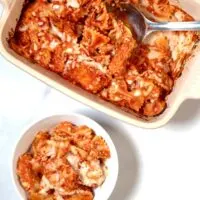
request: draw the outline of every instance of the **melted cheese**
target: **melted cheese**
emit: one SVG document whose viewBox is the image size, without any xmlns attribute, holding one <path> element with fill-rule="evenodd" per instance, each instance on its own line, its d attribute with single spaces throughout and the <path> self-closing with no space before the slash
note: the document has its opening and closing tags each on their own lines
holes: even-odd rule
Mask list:
<svg viewBox="0 0 200 200">
<path fill-rule="evenodd" d="M 84 185 L 91 187 L 101 186 L 105 180 L 106 176 L 105 175 L 104 169 L 101 165 L 100 161 L 98 160 L 96 161 L 91 161 L 90 163 L 84 162 L 80 164 L 80 168 L 79 171 L 81 180 Z"/>
<path fill-rule="evenodd" d="M 80 7 L 80 5 L 78 1 L 76 0 L 67 0 L 67 7 L 69 7 L 76 8 L 76 9 Z"/>
<path fill-rule="evenodd" d="M 55 25 L 51 23 L 51 30 L 52 34 L 56 35 L 57 36 L 64 42 L 66 40 L 65 35 L 65 34 L 58 29 Z"/>
<path fill-rule="evenodd" d="M 24 32 L 28 30 L 29 28 L 29 26 L 27 25 L 23 25 L 25 26 L 20 26 L 19 29 L 20 32 Z"/>
<path fill-rule="evenodd" d="M 106 73 L 106 68 L 102 65 L 99 63 L 95 61 L 91 58 L 85 55 L 79 55 L 77 60 L 78 62 L 82 62 L 89 66 L 93 67 L 99 70 L 103 73 Z"/>
<path fill-rule="evenodd" d="M 52 40 L 50 44 L 50 48 L 53 49 L 55 49 L 59 44 L 59 42 L 55 40 Z"/>
<path fill-rule="evenodd" d="M 42 189 L 38 192 L 43 195 L 48 195 L 48 191 L 52 189 L 54 189 L 54 188 L 50 183 L 48 179 L 44 176 L 43 175 L 40 185 Z"/>
<path fill-rule="evenodd" d="M 78 156 L 71 154 L 73 153 L 68 153 L 66 157 L 71 166 L 76 170 L 78 169 L 78 167 L 80 160 Z"/>
</svg>

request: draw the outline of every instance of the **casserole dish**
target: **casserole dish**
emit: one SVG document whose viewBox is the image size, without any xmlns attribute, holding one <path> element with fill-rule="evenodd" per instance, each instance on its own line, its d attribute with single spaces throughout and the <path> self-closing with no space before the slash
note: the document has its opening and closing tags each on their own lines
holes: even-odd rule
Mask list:
<svg viewBox="0 0 200 200">
<path fill-rule="evenodd" d="M 168 107 L 165 112 L 157 117 L 153 118 L 152 120 L 146 121 L 135 116 L 133 114 L 127 113 L 119 108 L 117 108 L 109 103 L 105 102 L 94 96 L 71 84 L 61 78 L 57 75 L 49 71 L 42 69 L 38 66 L 33 64 L 22 58 L 10 49 L 7 43 L 7 39 L 10 31 L 15 29 L 16 23 L 16 19 L 18 19 L 20 15 L 24 0 L 17 1 L 13 1 L 3 0 L 4 9 L 1 20 L 0 25 L 1 52 L 9 61 L 13 63 L 17 66 L 30 74 L 62 92 L 71 97 L 83 103 L 123 121 L 140 127 L 147 128 L 156 128 L 161 126 L 165 124 L 170 120 L 177 110 L 179 106 L 185 99 L 192 98 L 200 98 L 200 93 L 198 93 L 198 83 L 197 81 L 200 77 L 200 71 L 198 65 L 197 66 L 199 56 L 197 47 L 193 54 L 191 58 L 186 64 L 183 75 L 181 77 L 177 82 L 172 93 L 167 100 Z M 200 3 L 194 1 L 189 3 L 189 5 L 187 1 L 181 1 L 181 6 L 196 19 L 198 19 L 198 14 L 196 15 L 195 11 L 198 7 Z"/>
</svg>

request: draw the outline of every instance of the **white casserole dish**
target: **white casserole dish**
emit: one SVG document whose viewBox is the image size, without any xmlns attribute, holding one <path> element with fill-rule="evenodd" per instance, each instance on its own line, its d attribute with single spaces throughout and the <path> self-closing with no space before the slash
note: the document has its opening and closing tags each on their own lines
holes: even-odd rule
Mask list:
<svg viewBox="0 0 200 200">
<path fill-rule="evenodd" d="M 199 65 L 200 59 L 200 47 L 197 47 L 189 61 L 186 64 L 183 74 L 179 80 L 177 81 L 173 91 L 168 97 L 167 104 L 168 102 L 168 107 L 164 113 L 150 121 L 147 121 L 140 119 L 132 114 L 126 112 L 115 106 L 110 104 L 87 92 L 75 86 L 68 82 L 58 75 L 41 67 L 31 63 L 18 55 L 12 50 L 8 47 L 7 39 L 10 31 L 15 29 L 16 24 L 21 12 L 22 7 L 24 0 L 0 0 L 3 4 L 4 8 L 0 22 L 0 51 L 3 56 L 9 61 L 21 69 L 27 72 L 38 79 L 55 88 L 65 94 L 89 106 L 105 113 L 111 116 L 123 121 L 139 127 L 148 128 L 157 128 L 164 125 L 172 118 L 183 101 L 187 99 L 200 99 L 200 69 Z M 193 16 L 196 20 L 200 19 L 200 14 L 198 11 L 200 8 L 200 0 L 180 0 L 181 7 Z"/>
</svg>

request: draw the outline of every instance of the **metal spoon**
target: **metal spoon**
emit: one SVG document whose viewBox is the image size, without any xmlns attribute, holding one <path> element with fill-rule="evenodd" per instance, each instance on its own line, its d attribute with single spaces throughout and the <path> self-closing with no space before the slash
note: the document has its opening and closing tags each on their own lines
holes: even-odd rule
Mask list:
<svg viewBox="0 0 200 200">
<path fill-rule="evenodd" d="M 142 41 L 151 33 L 157 31 L 200 31 L 200 21 L 182 22 L 153 22 L 148 19 L 136 8 L 131 4 L 127 4 L 123 3 L 124 4 L 121 4 L 120 8 L 114 7 L 109 6 L 108 10 L 109 10 L 115 14 L 117 18 L 121 20 L 127 25 L 130 30 L 136 37 L 138 41 Z"/>
</svg>

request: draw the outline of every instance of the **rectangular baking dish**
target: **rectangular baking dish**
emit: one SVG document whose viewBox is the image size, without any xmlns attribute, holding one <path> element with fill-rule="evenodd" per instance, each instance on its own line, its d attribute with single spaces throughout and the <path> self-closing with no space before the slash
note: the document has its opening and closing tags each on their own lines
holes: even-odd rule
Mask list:
<svg viewBox="0 0 200 200">
<path fill-rule="evenodd" d="M 16 19 L 19 19 L 24 0 L 0 0 L 3 6 L 3 12 L 0 21 L 0 53 L 9 61 L 21 69 L 52 87 L 60 91 L 68 96 L 89 106 L 95 109 L 105 113 L 115 118 L 125 122 L 139 127 L 146 128 L 156 128 L 160 127 L 164 125 L 172 118 L 183 101 L 187 99 L 200 99 L 200 48 L 198 45 L 189 61 L 185 65 L 184 71 L 180 79 L 177 81 L 173 91 L 169 96 L 167 100 L 168 106 L 164 113 L 157 117 L 156 117 L 149 121 L 144 120 L 137 117 L 132 114 L 126 112 L 109 103 L 104 101 L 93 95 L 75 86 L 68 82 L 58 75 L 41 67 L 31 63 L 18 55 L 12 50 L 8 47 L 7 39 L 11 30 L 14 30 L 17 22 Z M 200 12 L 198 11 L 200 8 L 200 0 L 180 0 L 181 6 L 197 20 L 200 19 Z"/>
</svg>

